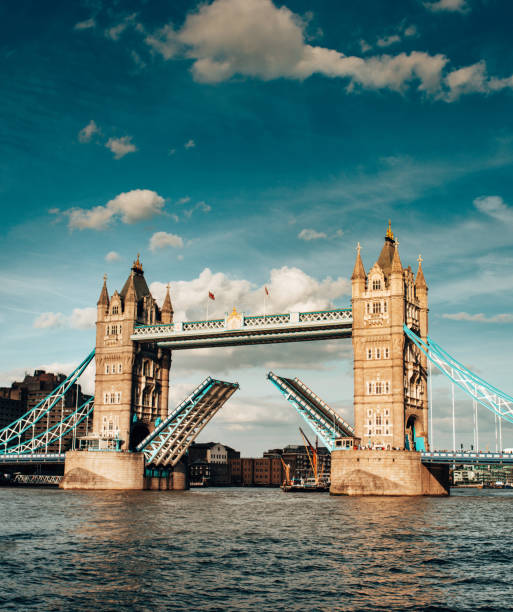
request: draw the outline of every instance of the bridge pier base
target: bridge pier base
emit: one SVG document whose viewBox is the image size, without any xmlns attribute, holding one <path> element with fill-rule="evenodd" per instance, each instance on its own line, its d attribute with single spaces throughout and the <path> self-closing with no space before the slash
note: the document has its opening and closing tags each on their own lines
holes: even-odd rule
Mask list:
<svg viewBox="0 0 513 612">
<path fill-rule="evenodd" d="M 136 453 L 108 451 L 68 451 L 65 456 L 64 476 L 60 484 L 61 489 L 110 490 L 144 490 L 144 471 L 145 459 L 143 453 Z"/>
<path fill-rule="evenodd" d="M 449 496 L 449 465 L 422 465 L 420 453 L 409 451 L 389 451 L 365 449 L 363 450 L 333 450 L 331 457 L 331 484 L 330 493 L 334 495 L 369 496 Z"/>
</svg>

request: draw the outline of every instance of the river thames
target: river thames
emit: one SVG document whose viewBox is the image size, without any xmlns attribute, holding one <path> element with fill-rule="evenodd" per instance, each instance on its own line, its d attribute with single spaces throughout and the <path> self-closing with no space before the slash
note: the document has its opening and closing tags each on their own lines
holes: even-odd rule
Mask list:
<svg viewBox="0 0 513 612">
<path fill-rule="evenodd" d="M 209 489 L 180 492 L 73 492 L 45 489 L 2 488 L 0 492 L 1 525 L 0 530 L 0 609 L 13 610 L 455 610 L 512 610 L 513 526 L 513 491 L 457 490 L 448 498 L 365 498 L 331 497 L 326 494 L 285 494 L 275 489 Z"/>
</svg>

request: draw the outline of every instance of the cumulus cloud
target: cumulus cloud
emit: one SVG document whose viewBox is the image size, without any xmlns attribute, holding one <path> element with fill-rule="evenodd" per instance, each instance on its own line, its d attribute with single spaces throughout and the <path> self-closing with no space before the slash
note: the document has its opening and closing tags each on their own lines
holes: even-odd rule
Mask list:
<svg viewBox="0 0 513 612">
<path fill-rule="evenodd" d="M 506 222 L 510 223 L 513 222 L 513 210 L 507 206 L 502 197 L 498 196 L 482 196 L 475 199 L 473 203 L 477 210 L 485 214 L 502 222 Z"/>
<path fill-rule="evenodd" d="M 74 27 L 75 30 L 83 30 L 93 28 L 96 26 L 96 22 L 94 18 L 90 18 L 81 22 L 76 23 Z"/>
<path fill-rule="evenodd" d="M 75 207 L 63 212 L 69 219 L 69 229 L 86 229 L 105 230 L 113 219 L 120 218 L 123 223 L 132 224 L 160 213 L 166 200 L 154 191 L 143 189 L 136 189 L 118 195 L 104 206 L 99 205 L 89 209 Z"/>
<path fill-rule="evenodd" d="M 489 91 L 489 85 L 486 73 L 486 65 L 483 60 L 475 64 L 455 70 L 451 72 L 446 76 L 445 80 L 448 90 L 445 97 L 450 101 L 454 100 L 465 94 L 476 93 L 483 93 Z"/>
<path fill-rule="evenodd" d="M 60 312 L 47 312 L 43 313 L 36 318 L 33 323 L 33 327 L 41 329 L 58 328 L 67 327 L 75 329 L 89 329 L 95 326 L 96 318 L 96 309 L 92 307 L 75 308 L 70 316 L 66 316 Z"/>
<path fill-rule="evenodd" d="M 488 316 L 482 313 L 471 314 L 466 312 L 461 312 L 457 313 L 446 313 L 442 315 L 442 318 L 459 321 L 467 321 L 481 323 L 513 323 L 513 314 L 507 313 Z"/>
<path fill-rule="evenodd" d="M 132 143 L 132 136 L 126 136 L 119 138 L 109 138 L 105 145 L 114 155 L 114 159 L 120 159 L 126 155 L 133 152 L 137 151 L 137 147 Z"/>
<path fill-rule="evenodd" d="M 118 261 L 121 259 L 120 254 L 114 251 L 110 251 L 110 252 L 106 254 L 105 259 L 108 262 L 113 262 Z"/>
<path fill-rule="evenodd" d="M 437 0 L 433 2 L 424 2 L 424 7 L 433 12 L 465 12 L 470 9 L 467 4 L 467 0 Z"/>
<path fill-rule="evenodd" d="M 154 233 L 150 239 L 149 247 L 152 252 L 168 247 L 179 248 L 183 247 L 183 240 L 180 236 L 162 231 Z"/>
<path fill-rule="evenodd" d="M 176 320 L 195 320 L 204 316 L 206 299 L 209 291 L 214 293 L 216 300 L 210 304 L 209 316 L 223 316 L 235 306 L 237 310 L 257 314 L 263 311 L 264 285 L 259 287 L 244 279 L 231 279 L 223 273 L 213 273 L 209 268 L 205 268 L 198 277 L 190 281 L 172 282 L 171 287 L 173 304 Z M 326 309 L 332 307 L 335 300 L 351 293 L 350 281 L 341 277 L 334 279 L 328 277 L 320 281 L 308 275 L 299 268 L 285 266 L 278 269 L 271 270 L 269 282 L 265 284 L 269 292 L 266 302 L 268 312 L 306 311 Z M 167 284 L 163 282 L 153 282 L 150 287 L 151 292 L 161 303 L 164 298 Z"/>
<path fill-rule="evenodd" d="M 185 57 L 192 60 L 192 73 L 197 82 L 218 83 L 239 75 L 269 80 L 279 78 L 305 79 L 317 73 L 328 77 L 346 79 L 348 92 L 360 89 L 389 89 L 403 94 L 410 86 L 431 97 L 451 103 L 463 94 L 480 91 L 494 91 L 513 87 L 513 77 L 488 79 L 483 90 L 479 85 L 479 67 L 460 68 L 451 72 L 446 80 L 446 70 L 449 59 L 443 54 L 432 55 L 422 51 L 414 51 L 395 55 L 347 56 L 337 50 L 306 44 L 305 33 L 307 21 L 284 6 L 278 7 L 270 0 L 215 0 L 209 4 L 201 4 L 197 10 L 189 14 L 181 28 L 176 29 L 171 25 L 167 25 L 146 38 L 146 42 L 154 52 L 162 55 L 166 60 Z M 379 39 L 378 45 L 385 48 L 403 38 L 417 35 L 417 27 L 403 25 L 394 33 Z M 441 0 L 427 4 L 433 10 L 465 11 L 466 3 L 462 0 Z M 360 45 L 364 53 L 370 50 L 370 45 L 362 40 Z"/>
<path fill-rule="evenodd" d="M 305 241 L 310 241 L 318 239 L 324 239 L 328 236 L 323 232 L 319 232 L 315 230 L 311 229 L 303 229 L 298 233 L 298 238 Z"/>
<path fill-rule="evenodd" d="M 97 125 L 94 120 L 91 120 L 85 127 L 81 129 L 78 135 L 78 140 L 82 143 L 86 143 L 90 142 L 93 135 L 99 132 L 99 129 Z"/>
</svg>

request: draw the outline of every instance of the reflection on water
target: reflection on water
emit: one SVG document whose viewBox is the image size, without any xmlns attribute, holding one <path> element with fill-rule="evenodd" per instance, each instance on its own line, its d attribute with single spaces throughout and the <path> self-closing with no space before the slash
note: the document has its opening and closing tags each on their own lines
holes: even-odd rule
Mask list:
<svg viewBox="0 0 513 612">
<path fill-rule="evenodd" d="M 0 530 L 0 609 L 19 610 L 461 610 L 512 610 L 513 592 L 511 573 L 513 565 L 513 491 L 458 491 L 449 498 L 348 498 L 317 494 L 286 494 L 274 489 L 211 489 L 183 492 L 87 492 L 6 488 L 0 490 L 1 525 Z"/>
</svg>

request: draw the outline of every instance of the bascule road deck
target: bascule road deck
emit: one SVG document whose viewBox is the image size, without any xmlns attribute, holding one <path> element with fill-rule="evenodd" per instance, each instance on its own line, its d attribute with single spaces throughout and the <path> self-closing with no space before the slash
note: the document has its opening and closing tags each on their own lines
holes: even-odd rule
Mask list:
<svg viewBox="0 0 513 612">
<path fill-rule="evenodd" d="M 352 333 L 352 309 L 335 309 L 334 310 L 303 312 L 249 316 L 234 311 L 223 319 L 197 321 L 193 322 L 177 322 L 169 324 L 135 326 L 131 339 L 137 342 L 155 342 L 160 346 L 176 350 L 181 349 L 201 348 L 217 346 L 234 346 L 345 338 L 350 338 Z"/>
</svg>

